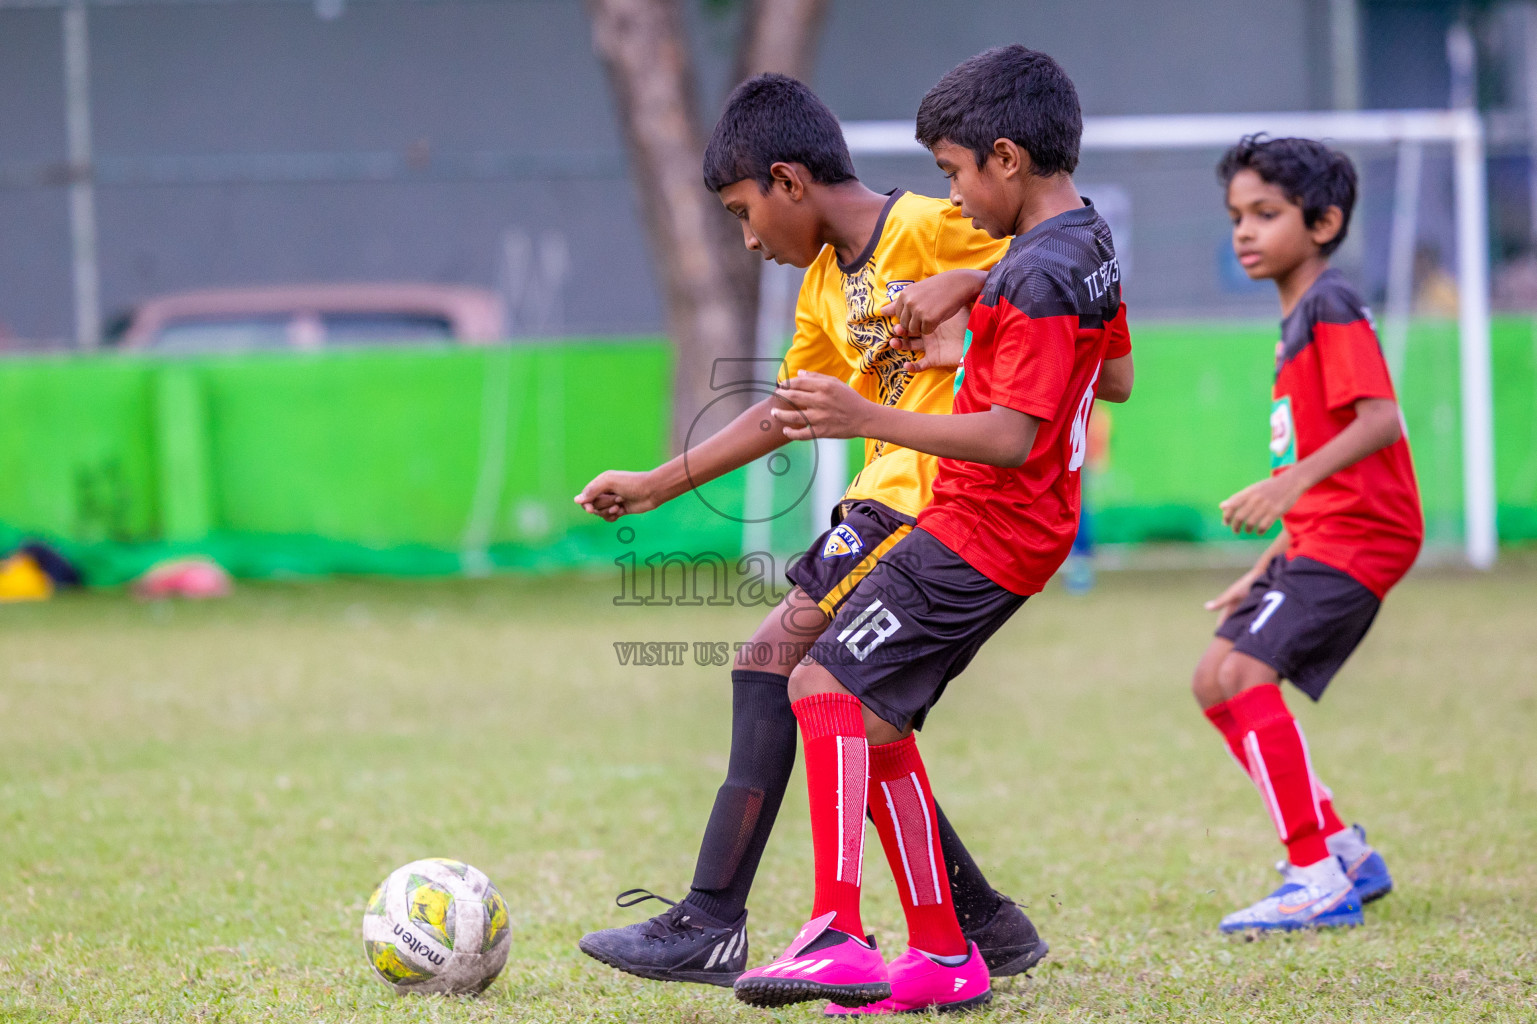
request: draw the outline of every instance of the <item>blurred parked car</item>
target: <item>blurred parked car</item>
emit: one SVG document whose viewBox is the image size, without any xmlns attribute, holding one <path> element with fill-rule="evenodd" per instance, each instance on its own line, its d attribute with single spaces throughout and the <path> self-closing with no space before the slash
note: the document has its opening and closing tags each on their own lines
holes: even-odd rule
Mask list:
<svg viewBox="0 0 1537 1024">
<path fill-rule="evenodd" d="M 475 287 L 417 283 L 356 283 L 226 288 L 183 292 L 144 300 L 108 327 L 108 341 L 120 348 L 175 353 L 321 348 L 334 346 L 437 342 L 484 344 L 503 338 L 503 306 L 496 292 Z"/>
</svg>

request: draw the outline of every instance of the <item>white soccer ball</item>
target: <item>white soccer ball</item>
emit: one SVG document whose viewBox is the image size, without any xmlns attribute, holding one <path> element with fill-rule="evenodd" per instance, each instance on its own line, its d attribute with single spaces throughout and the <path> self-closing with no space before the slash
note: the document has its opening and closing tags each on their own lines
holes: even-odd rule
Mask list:
<svg viewBox="0 0 1537 1024">
<path fill-rule="evenodd" d="M 363 919 L 362 934 L 366 958 L 378 976 L 398 993 L 478 994 L 491 984 L 505 964 L 510 944 L 510 928 L 505 900 L 483 872 L 461 862 L 441 857 L 411 862 L 391 873 L 370 897 Z"/>
</svg>

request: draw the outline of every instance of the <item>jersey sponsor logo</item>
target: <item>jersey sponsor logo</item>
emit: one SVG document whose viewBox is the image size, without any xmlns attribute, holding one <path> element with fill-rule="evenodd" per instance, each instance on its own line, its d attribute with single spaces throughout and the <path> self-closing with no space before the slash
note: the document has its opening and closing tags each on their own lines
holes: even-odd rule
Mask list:
<svg viewBox="0 0 1537 1024">
<path fill-rule="evenodd" d="M 1112 257 L 1082 279 L 1091 301 L 1097 301 L 1105 297 L 1110 286 L 1120 281 L 1120 271 L 1118 258 Z"/>
<path fill-rule="evenodd" d="M 1283 396 L 1273 400 L 1270 416 L 1270 437 L 1271 469 L 1275 469 L 1295 465 L 1297 458 L 1295 428 L 1290 397 Z"/>
<path fill-rule="evenodd" d="M 872 651 L 901 628 L 901 622 L 890 609 L 886 607 L 880 599 L 876 599 L 848 626 L 839 633 L 837 641 L 844 644 L 857 660 L 863 662 Z"/>
<path fill-rule="evenodd" d="M 821 558 L 827 559 L 860 554 L 864 547 L 861 539 L 855 530 L 846 524 L 841 524 L 832 530 L 821 552 Z"/>
<path fill-rule="evenodd" d="M 1264 594 L 1261 600 L 1263 606 L 1260 611 L 1252 621 L 1249 627 L 1250 634 L 1257 634 L 1281 606 L 1286 596 L 1283 592 L 1272 590 Z"/>
</svg>

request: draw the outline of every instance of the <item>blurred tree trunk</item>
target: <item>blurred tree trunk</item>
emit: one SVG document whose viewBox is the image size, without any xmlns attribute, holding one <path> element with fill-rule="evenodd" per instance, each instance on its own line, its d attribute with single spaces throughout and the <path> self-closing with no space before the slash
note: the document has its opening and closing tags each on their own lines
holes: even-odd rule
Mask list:
<svg viewBox="0 0 1537 1024">
<path fill-rule="evenodd" d="M 712 369 L 716 359 L 749 357 L 754 355 L 760 258 L 743 247 L 739 227 L 702 183 L 702 156 L 708 129 L 701 118 L 694 63 L 681 0 L 587 0 L 595 50 L 605 68 L 629 152 L 632 178 L 664 294 L 669 335 L 675 344 L 674 409 L 671 436 L 673 450 L 681 450 L 697 416 L 719 393 L 711 390 Z M 737 80 L 770 69 L 804 78 L 809 72 L 828 0 L 746 0 L 735 68 Z M 712 414 L 711 425 L 725 422 Z"/>
<path fill-rule="evenodd" d="M 770 71 L 783 73 L 807 82 L 813 71 L 817 45 L 830 0 L 747 0 L 744 7 L 742 32 L 737 53 L 736 78 L 737 83 L 754 75 Z"/>
</svg>

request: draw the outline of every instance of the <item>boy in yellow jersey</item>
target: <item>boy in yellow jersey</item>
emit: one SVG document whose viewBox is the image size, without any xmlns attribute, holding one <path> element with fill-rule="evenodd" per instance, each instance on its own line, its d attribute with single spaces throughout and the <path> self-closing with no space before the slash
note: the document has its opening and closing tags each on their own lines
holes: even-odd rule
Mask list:
<svg viewBox="0 0 1537 1024">
<path fill-rule="evenodd" d="M 837 376 L 873 402 L 914 412 L 948 413 L 954 393 L 953 370 L 933 368 L 890 345 L 896 315 L 909 334 L 928 334 L 974 299 L 987 272 L 1008 247 L 970 224 L 950 202 L 899 191 L 881 196 L 858 181 L 836 117 L 805 85 L 781 74 L 753 77 L 733 91 L 703 160 L 706 183 L 742 223 L 745 246 L 771 260 L 808 268 L 797 304 L 795 337 L 778 373 L 781 382 L 807 370 Z M 687 898 L 646 922 L 586 934 L 579 946 L 593 958 L 643 978 L 731 985 L 746 966 L 746 898 L 794 765 L 798 726 L 787 695 L 788 676 L 858 581 L 905 535 L 930 499 L 937 459 L 885 442 L 866 441 L 866 462 L 833 514 L 834 524 L 787 573 L 796 587 L 756 630 L 751 649 L 775 651 L 776 661 L 766 666 L 740 663 L 733 673 L 733 734 L 727 777 L 716 798 Z M 650 472 L 605 471 L 575 498 L 586 510 L 608 519 L 645 512 L 787 443 L 782 431 L 762 426 L 790 404 L 771 396 L 689 451 Z M 958 918 L 968 940 L 976 942 L 993 977 L 1019 974 L 1038 962 L 1048 949 L 1022 911 L 990 886 L 941 812 L 937 812 L 940 845 Z M 642 889 L 620 895 L 622 907 L 653 897 Z"/>
</svg>

